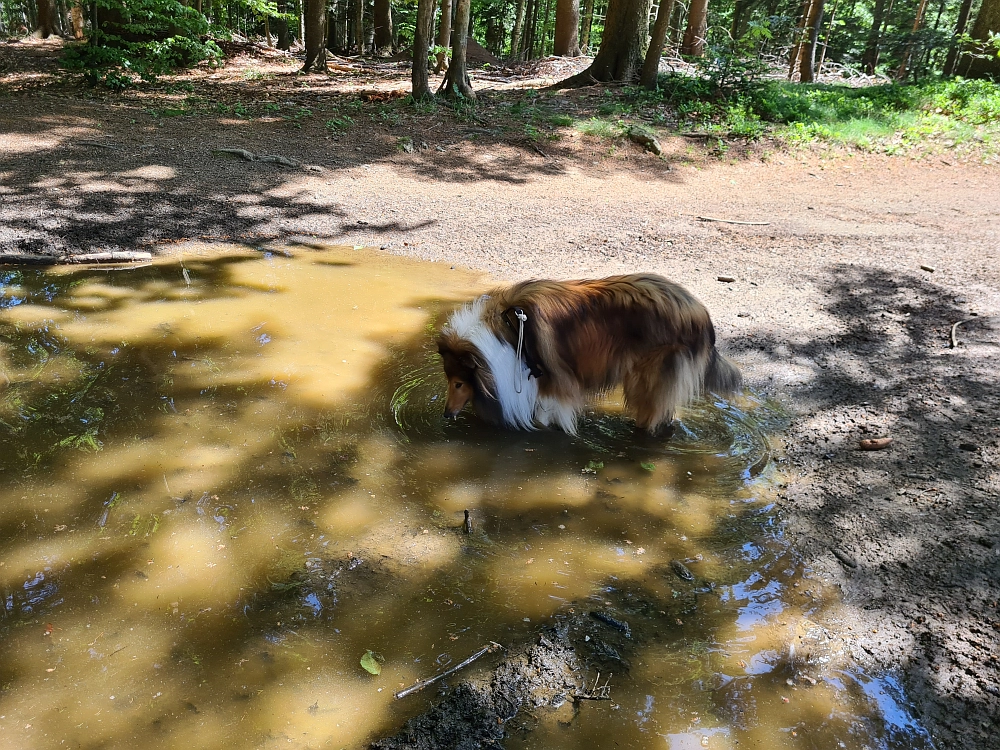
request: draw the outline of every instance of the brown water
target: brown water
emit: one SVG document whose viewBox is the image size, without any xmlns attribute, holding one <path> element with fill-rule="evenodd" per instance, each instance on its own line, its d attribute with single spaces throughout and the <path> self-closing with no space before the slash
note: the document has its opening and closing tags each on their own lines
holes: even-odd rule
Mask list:
<svg viewBox="0 0 1000 750">
<path fill-rule="evenodd" d="M 431 334 L 448 308 L 482 290 L 482 280 L 449 266 L 400 260 L 355 249 L 287 247 L 294 257 L 243 249 L 191 248 L 183 258 L 129 270 L 0 270 L 0 737 L 5 748 L 355 748 L 395 730 L 438 697 L 432 690 L 395 702 L 393 691 L 464 659 L 485 643 L 520 644 L 571 609 L 599 609 L 629 623 L 638 644 L 627 671 L 613 677 L 610 701 L 584 702 L 574 716 L 540 714 L 533 731 L 514 731 L 510 748 L 930 748 L 892 676 L 867 676 L 853 665 L 835 635 L 815 624 L 836 602 L 790 551 L 770 498 L 781 469 L 771 458 L 770 435 L 784 424 L 780 409 L 751 395 L 737 405 L 701 404 L 685 412 L 674 439 L 637 441 L 613 397 L 589 415 L 578 438 L 547 432 L 523 434 L 487 429 L 469 415 L 447 425 L 440 417 L 443 381 Z M 381 676 L 372 677 L 358 663 L 369 648 L 383 659 Z M 685 560 L 696 580 L 686 583 L 670 569 L 671 560 Z M 463 510 L 471 510 L 476 532 L 462 534 Z"/>
</svg>

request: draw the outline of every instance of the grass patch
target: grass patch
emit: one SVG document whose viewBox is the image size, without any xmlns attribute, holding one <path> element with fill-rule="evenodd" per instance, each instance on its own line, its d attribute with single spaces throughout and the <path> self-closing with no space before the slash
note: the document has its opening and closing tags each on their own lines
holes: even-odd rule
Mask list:
<svg viewBox="0 0 1000 750">
<path fill-rule="evenodd" d="M 563 114 L 558 114 L 554 115 L 551 115 L 545 118 L 547 123 L 555 127 L 569 127 L 573 125 L 575 121 L 571 116 Z"/>
<path fill-rule="evenodd" d="M 679 129 L 697 129 L 708 134 L 755 139 L 767 134 L 790 143 L 826 142 L 864 150 L 891 153 L 918 149 L 966 148 L 988 153 L 1000 153 L 1000 85 L 989 81 L 949 80 L 929 80 L 912 84 L 890 84 L 860 88 L 845 86 L 759 81 L 735 91 L 722 92 L 707 80 L 672 73 L 661 77 L 658 103 L 650 99 L 649 93 L 626 92 L 632 102 L 645 110 L 672 109 Z"/>
<path fill-rule="evenodd" d="M 889 152 L 938 147 L 972 147 L 992 152 L 1000 148 L 1000 85 L 985 81 L 950 80 L 904 85 L 893 84 L 859 89 L 833 86 L 808 86 L 772 83 L 763 88 L 753 105 L 763 118 L 777 124 L 776 134 L 791 141 L 820 140 L 864 149 Z"/>
<path fill-rule="evenodd" d="M 577 121 L 574 127 L 582 134 L 598 138 L 613 139 L 619 138 L 623 136 L 626 129 L 624 123 L 619 120 L 613 121 L 598 117 L 593 117 L 588 119 Z"/>
<path fill-rule="evenodd" d="M 249 68 L 242 73 L 241 78 L 245 81 L 257 81 L 272 80 L 276 77 L 273 73 L 268 73 L 256 68 Z"/>
</svg>

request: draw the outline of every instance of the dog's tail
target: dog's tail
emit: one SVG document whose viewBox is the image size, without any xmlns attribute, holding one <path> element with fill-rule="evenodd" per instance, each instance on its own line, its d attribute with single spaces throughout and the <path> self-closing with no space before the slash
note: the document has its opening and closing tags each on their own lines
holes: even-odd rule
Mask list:
<svg viewBox="0 0 1000 750">
<path fill-rule="evenodd" d="M 724 356 L 713 346 L 710 352 L 704 373 L 703 384 L 706 392 L 712 392 L 722 395 L 730 395 L 739 391 L 742 385 L 742 375 L 734 363 Z"/>
</svg>

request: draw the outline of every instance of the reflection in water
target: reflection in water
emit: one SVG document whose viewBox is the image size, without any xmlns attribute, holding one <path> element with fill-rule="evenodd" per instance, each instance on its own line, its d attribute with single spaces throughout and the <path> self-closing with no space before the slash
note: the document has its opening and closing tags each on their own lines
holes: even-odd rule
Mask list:
<svg viewBox="0 0 1000 750">
<path fill-rule="evenodd" d="M 892 678 L 874 679 L 853 667 L 834 636 L 815 623 L 830 597 L 788 550 L 768 497 L 776 470 L 767 436 L 783 423 L 774 405 L 754 398 L 690 408 L 670 441 L 636 436 L 614 393 L 593 408 L 576 439 L 555 432 L 513 433 L 486 428 L 469 415 L 447 424 L 440 417 L 443 380 L 431 333 L 450 306 L 480 290 L 479 280 L 464 272 L 347 249 L 292 249 L 297 257 L 193 248 L 184 259 L 135 270 L 4 271 L 0 282 L 0 731 L 10 747 L 361 747 L 425 708 L 436 695 L 422 694 L 394 703 L 393 691 L 460 661 L 488 641 L 516 645 L 571 610 L 596 610 L 628 625 L 636 646 L 615 674 L 610 701 L 588 702 L 549 721 L 543 711 L 507 741 L 507 747 L 930 748 Z M 369 675 L 358 662 L 369 649 L 382 660 L 381 676 Z M 465 509 L 471 512 L 475 533 L 461 533 Z"/>
</svg>

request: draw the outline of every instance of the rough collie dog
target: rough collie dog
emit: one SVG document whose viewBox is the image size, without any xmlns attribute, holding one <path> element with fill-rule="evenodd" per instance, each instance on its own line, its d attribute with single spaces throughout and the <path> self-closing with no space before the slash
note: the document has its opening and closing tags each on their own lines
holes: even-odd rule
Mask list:
<svg viewBox="0 0 1000 750">
<path fill-rule="evenodd" d="M 477 415 L 492 423 L 525 430 L 554 424 L 573 435 L 586 396 L 623 386 L 626 405 L 635 415 L 637 426 L 654 434 L 671 421 L 676 410 L 704 391 L 729 394 L 739 390 L 742 378 L 735 366 L 715 349 L 715 331 L 707 309 L 685 289 L 659 276 L 637 274 L 596 280 L 558 281 L 529 281 L 490 292 L 453 313 L 437 341 L 448 383 L 445 416 L 454 418 L 470 401 Z"/>
</svg>

